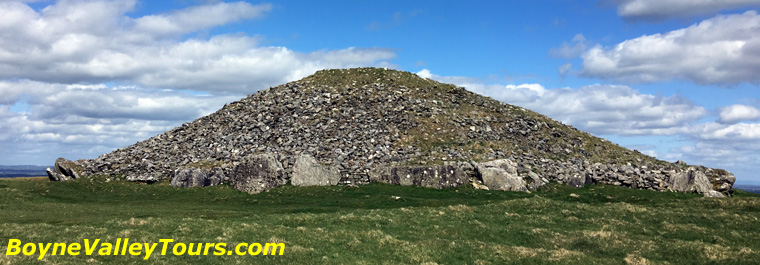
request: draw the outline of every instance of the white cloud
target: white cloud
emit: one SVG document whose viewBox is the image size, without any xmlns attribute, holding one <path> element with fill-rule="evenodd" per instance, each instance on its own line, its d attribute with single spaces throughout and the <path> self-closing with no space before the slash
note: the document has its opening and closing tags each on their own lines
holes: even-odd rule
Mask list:
<svg viewBox="0 0 760 265">
<path fill-rule="evenodd" d="M 662 34 L 647 35 L 620 43 L 611 48 L 596 46 L 588 50 L 581 56 L 583 63 L 580 75 L 590 77 L 636 82 L 651 82 L 678 79 L 688 80 L 700 84 L 732 85 L 742 83 L 760 83 L 760 75 L 755 74 L 760 70 L 760 16 L 754 11 L 749 11 L 742 14 L 716 16 L 689 27 Z"/>
<path fill-rule="evenodd" d="M 748 121 L 757 120 L 760 116 L 760 111 L 755 107 L 737 104 L 735 105 L 728 106 L 720 109 L 719 120 L 720 123 L 735 123 L 741 121 Z"/>
<path fill-rule="evenodd" d="M 597 134 L 638 135 L 669 135 L 679 133 L 688 124 L 697 120 L 706 114 L 705 109 L 684 98 L 677 96 L 666 97 L 643 94 L 627 86 L 609 85 L 591 85 L 574 89 L 568 88 L 552 89 L 543 94 L 536 93 L 536 97 L 528 101 L 520 101 L 520 98 L 512 98 L 516 104 L 532 109 L 564 122 Z M 510 96 L 502 97 L 506 102 L 510 102 Z"/>
<path fill-rule="evenodd" d="M 723 10 L 747 7 L 755 7 L 760 6 L 760 0 L 618 0 L 618 15 L 627 19 L 661 20 L 676 17 L 682 17 L 703 14 L 713 14 Z"/>
<path fill-rule="evenodd" d="M 0 79 L 26 79 L 51 83 L 96 83 L 114 81 L 124 81 L 145 87 L 153 87 L 241 93 L 251 93 L 263 88 L 303 77 L 320 69 L 380 65 L 386 65 L 396 54 L 388 48 L 353 48 L 305 53 L 294 51 L 284 47 L 258 46 L 259 38 L 236 34 L 218 35 L 205 39 L 183 39 L 183 35 L 242 20 L 260 18 L 272 8 L 269 4 L 253 5 L 244 2 L 211 4 L 186 8 L 168 13 L 132 18 L 125 14 L 135 7 L 135 1 L 119 1 L 62 1 L 49 6 L 38 12 L 21 3 L 0 3 Z"/>
<path fill-rule="evenodd" d="M 572 44 L 564 42 L 559 48 L 553 48 L 549 51 L 549 55 L 555 57 L 564 58 L 568 59 L 577 57 L 587 50 L 589 44 L 586 39 L 582 34 L 576 34 L 572 40 Z"/>
<path fill-rule="evenodd" d="M 169 14 L 155 15 L 150 15 L 139 18 L 135 20 L 135 30 L 138 32 L 147 32 L 161 36 L 177 34 L 183 34 L 222 25 L 241 20 L 261 17 L 265 13 L 271 11 L 273 5 L 269 4 L 254 5 L 244 2 L 226 3 L 223 2 L 219 3 L 211 4 L 200 6 L 196 6 L 173 12 Z"/>
<path fill-rule="evenodd" d="M 696 127 L 698 130 L 697 136 L 702 140 L 730 140 L 736 142 L 748 140 L 751 140 L 760 142 L 760 123 L 740 123 L 728 125 L 713 123 L 707 123 Z"/>
<path fill-rule="evenodd" d="M 261 18 L 273 9 L 269 4 L 230 3 L 218 2 L 134 18 L 128 15 L 136 6 L 135 0 L 93 1 L 57 1 L 37 11 L 22 2 L 0 1 L 0 146 L 0 164 L 31 163 L 55 160 L 59 155 L 71 158 L 91 158 L 105 152 L 137 142 L 214 111 L 229 102 L 267 87 L 299 79 L 320 69 L 366 66 L 394 66 L 388 61 L 396 56 L 391 49 L 350 47 L 346 49 L 299 52 L 283 47 L 259 45 L 264 37 L 232 33 L 199 38 L 194 35 L 206 36 L 209 29 L 241 21 Z"/>
<path fill-rule="evenodd" d="M 71 158 L 93 158 L 107 151 L 126 146 L 153 136 L 188 121 L 210 113 L 220 108 L 226 103 L 241 98 L 237 96 L 194 95 L 190 93 L 176 91 L 150 90 L 126 87 L 108 87 L 104 85 L 74 85 L 52 84 L 28 81 L 11 82 L 3 81 L 0 85 L 0 95 L 8 89 L 27 88 L 24 95 L 29 111 L 19 112 L 11 111 L 8 105 L 0 105 L 0 142 L 3 147 L 0 163 L 40 163 L 31 161 L 52 161 L 59 156 Z"/>
<path fill-rule="evenodd" d="M 432 73 L 427 69 L 423 69 L 416 73 L 416 74 L 421 77 L 423 78 L 427 78 L 429 79 L 433 77 Z"/>
<path fill-rule="evenodd" d="M 634 144 L 632 145 L 626 145 L 625 147 L 630 149 L 633 150 L 637 150 L 642 153 L 653 157 L 657 157 L 659 155 L 658 154 L 655 149 L 656 149 L 656 146 L 649 144 Z"/>
<path fill-rule="evenodd" d="M 547 89 L 539 84 L 502 85 L 492 84 L 484 84 L 475 79 L 460 77 L 442 77 L 431 73 L 426 69 L 418 73 L 443 82 L 453 83 L 462 86 L 474 92 L 511 104 L 527 108 L 576 127 L 597 134 L 638 135 L 672 135 L 687 132 L 690 124 L 707 114 L 706 110 L 687 99 L 679 96 L 665 97 L 640 93 L 631 87 L 618 85 L 591 85 L 578 88 L 559 88 Z"/>
</svg>

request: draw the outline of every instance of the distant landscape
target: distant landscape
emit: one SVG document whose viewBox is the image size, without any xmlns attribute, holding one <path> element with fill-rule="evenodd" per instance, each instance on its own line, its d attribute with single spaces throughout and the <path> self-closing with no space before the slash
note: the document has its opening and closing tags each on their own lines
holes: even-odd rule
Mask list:
<svg viewBox="0 0 760 265">
<path fill-rule="evenodd" d="M 45 171 L 48 166 L 23 165 L 14 165 L 12 166 L 0 165 L 0 178 L 28 177 L 41 176 L 47 176 Z"/>
<path fill-rule="evenodd" d="M 745 191 L 756 193 L 760 193 L 760 185 L 735 185 L 734 187 L 735 189 L 739 189 Z"/>
</svg>

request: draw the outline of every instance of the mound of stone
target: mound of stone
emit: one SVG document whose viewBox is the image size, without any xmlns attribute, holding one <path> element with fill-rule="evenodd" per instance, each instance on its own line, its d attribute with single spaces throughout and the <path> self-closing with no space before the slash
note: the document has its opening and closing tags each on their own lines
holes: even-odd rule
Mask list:
<svg viewBox="0 0 760 265">
<path fill-rule="evenodd" d="M 497 101 L 449 84 L 441 83 L 406 72 L 374 68 L 349 69 L 323 70 L 303 79 L 267 89 L 226 105 L 216 112 L 141 142 L 81 163 L 82 175 L 142 182 L 171 181 L 175 186 L 188 187 L 217 185 L 227 183 L 241 190 L 254 193 L 289 183 L 293 185 L 357 185 L 373 181 L 440 188 L 468 185 L 495 190 L 523 191 L 537 188 L 552 180 L 576 186 L 598 183 L 645 189 L 730 195 L 735 178 L 724 170 L 670 163 L 622 147 L 526 109 Z"/>
</svg>

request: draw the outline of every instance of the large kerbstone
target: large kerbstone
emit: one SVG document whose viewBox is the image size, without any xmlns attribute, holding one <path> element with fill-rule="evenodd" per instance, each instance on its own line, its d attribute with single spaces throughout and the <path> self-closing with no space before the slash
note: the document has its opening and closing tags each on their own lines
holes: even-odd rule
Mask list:
<svg viewBox="0 0 760 265">
<path fill-rule="evenodd" d="M 461 168 L 451 165 L 437 165 L 433 166 L 406 166 L 378 168 L 369 172 L 370 181 L 375 182 L 382 182 L 397 185 L 412 185 L 442 189 L 442 188 L 457 187 L 467 183 L 467 177 Z"/>
<path fill-rule="evenodd" d="M 225 176 L 223 169 L 218 167 L 209 169 L 193 168 L 183 168 L 175 170 L 174 175 L 171 181 L 171 185 L 177 187 L 197 187 L 212 186 L 221 184 L 224 182 Z"/>
<path fill-rule="evenodd" d="M 65 181 L 79 178 L 82 168 L 82 166 L 77 163 L 73 161 L 68 160 L 61 157 L 56 160 L 54 166 L 54 171 L 47 167 L 46 172 L 48 176 L 51 181 Z"/>
<path fill-rule="evenodd" d="M 491 190 L 518 191 L 527 191 L 526 184 L 522 177 L 519 176 L 517 172 L 517 165 L 515 162 L 508 159 L 500 159 L 476 164 L 477 174 L 478 178 Z"/>
<path fill-rule="evenodd" d="M 509 174 L 508 172 L 501 168 L 480 168 L 478 171 L 480 177 L 484 184 L 491 190 L 516 191 L 526 191 L 526 184 L 524 180 L 516 175 Z"/>
<path fill-rule="evenodd" d="M 577 174 L 567 179 L 567 183 L 568 185 L 573 187 L 580 188 L 586 185 L 594 183 L 591 177 L 587 175 L 581 175 Z"/>
<path fill-rule="evenodd" d="M 284 174 L 284 170 L 280 162 L 276 160 L 272 154 L 261 154 L 246 158 L 242 163 L 236 166 L 232 171 L 230 178 L 231 185 L 236 189 L 252 194 L 266 191 L 272 188 L 281 186 L 285 184 Z"/>
<path fill-rule="evenodd" d="M 689 192 L 704 193 L 713 190 L 712 185 L 706 176 L 703 172 L 693 167 L 689 167 L 688 169 L 675 173 L 672 177 L 670 186 L 673 190 L 683 192 Z"/>
<path fill-rule="evenodd" d="M 318 163 L 314 157 L 307 155 L 300 155 L 296 160 L 293 169 L 291 180 L 291 184 L 295 186 L 318 186 L 337 185 L 340 179 L 340 173 L 336 168 L 323 165 Z"/>
<path fill-rule="evenodd" d="M 513 175 L 517 175 L 517 163 L 509 159 L 499 159 L 495 160 L 485 162 L 479 163 L 475 165 L 481 168 L 500 168 L 506 171 L 507 173 L 508 174 Z"/>
<path fill-rule="evenodd" d="M 719 169 L 715 169 L 703 167 L 698 167 L 704 171 L 707 178 L 712 184 L 713 189 L 720 193 L 729 194 L 733 194 L 733 185 L 736 179 L 734 175 L 727 171 Z"/>
</svg>

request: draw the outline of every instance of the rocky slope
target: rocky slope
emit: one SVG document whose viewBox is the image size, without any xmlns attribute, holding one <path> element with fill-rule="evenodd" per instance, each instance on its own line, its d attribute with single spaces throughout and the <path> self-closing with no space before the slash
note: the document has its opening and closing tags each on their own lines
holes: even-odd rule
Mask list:
<svg viewBox="0 0 760 265">
<path fill-rule="evenodd" d="M 374 68 L 323 70 L 301 80 L 263 90 L 226 106 L 214 113 L 149 139 L 91 160 L 82 160 L 82 175 L 139 181 L 156 181 L 171 180 L 176 186 L 200 186 L 227 183 L 249 192 L 256 192 L 290 182 L 295 185 L 360 184 L 375 181 L 436 187 L 456 186 L 471 183 L 477 187 L 505 190 L 524 190 L 537 187 L 548 181 L 558 181 L 577 185 L 600 183 L 658 190 L 672 190 L 703 193 L 713 196 L 732 193 L 734 176 L 723 170 L 669 163 L 621 147 L 528 110 L 470 92 L 460 87 L 421 78 L 412 73 Z"/>
</svg>

